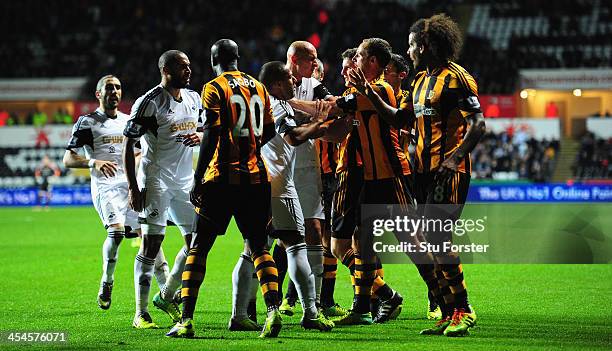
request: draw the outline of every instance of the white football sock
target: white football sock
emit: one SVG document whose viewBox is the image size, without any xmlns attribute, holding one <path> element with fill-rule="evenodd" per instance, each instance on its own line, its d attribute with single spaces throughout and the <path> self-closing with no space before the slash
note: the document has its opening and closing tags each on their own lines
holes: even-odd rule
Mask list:
<svg viewBox="0 0 612 351">
<path fill-rule="evenodd" d="M 320 298 L 321 290 L 323 275 L 323 249 L 322 245 L 307 245 L 307 251 L 308 261 L 310 265 L 312 272 L 314 276 L 315 282 L 316 302 L 320 304 Z"/>
<path fill-rule="evenodd" d="M 248 305 L 252 295 L 252 278 L 254 271 L 254 266 L 250 257 L 243 253 L 238 260 L 232 273 L 232 318 L 236 320 L 240 320 L 248 318 Z M 259 287 L 257 283 L 255 287 Z"/>
<path fill-rule="evenodd" d="M 161 296 L 164 300 L 168 301 L 172 300 L 176 291 L 182 283 L 182 275 L 185 265 L 186 260 L 188 256 L 188 250 L 186 246 L 183 246 L 179 251 L 175 259 L 173 267 L 164 286 L 161 290 Z"/>
<path fill-rule="evenodd" d="M 166 283 L 169 275 L 169 267 L 162 248 L 160 247 L 158 254 L 155 259 L 154 268 L 154 272 L 158 286 L 161 291 Z"/>
<path fill-rule="evenodd" d="M 143 312 L 148 312 L 148 301 L 155 260 L 151 258 L 148 258 L 140 254 L 136 256 L 134 267 L 134 279 L 136 303 L 136 313 L 137 315 Z"/>
<path fill-rule="evenodd" d="M 318 315 L 315 302 L 315 280 L 311 270 L 307 255 L 305 243 L 300 243 L 287 248 L 286 248 L 288 268 L 288 273 L 291 279 L 294 283 L 303 308 L 305 318 L 314 319 Z"/>
<path fill-rule="evenodd" d="M 107 230 L 107 236 L 103 244 L 102 253 L 103 263 L 102 270 L 103 268 L 102 282 L 111 283 L 114 281 L 114 273 L 118 256 L 119 246 L 123 238 L 125 233 L 123 228 L 117 228 L 109 227 Z"/>
</svg>

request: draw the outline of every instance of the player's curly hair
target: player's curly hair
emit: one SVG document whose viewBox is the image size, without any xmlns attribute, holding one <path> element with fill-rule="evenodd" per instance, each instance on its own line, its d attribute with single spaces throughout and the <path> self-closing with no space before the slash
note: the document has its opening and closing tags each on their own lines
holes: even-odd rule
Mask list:
<svg viewBox="0 0 612 351">
<path fill-rule="evenodd" d="M 429 18 L 417 20 L 410 28 L 410 33 L 415 33 L 415 40 L 417 44 L 426 46 L 430 51 L 432 56 L 436 59 L 442 61 L 452 61 L 458 58 L 463 42 L 461 31 L 457 23 L 447 15 L 443 14 L 437 14 Z"/>
</svg>

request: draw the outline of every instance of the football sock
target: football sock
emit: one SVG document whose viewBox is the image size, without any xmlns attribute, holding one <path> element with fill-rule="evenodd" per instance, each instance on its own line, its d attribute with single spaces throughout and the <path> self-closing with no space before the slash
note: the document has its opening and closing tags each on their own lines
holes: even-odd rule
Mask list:
<svg viewBox="0 0 612 351">
<path fill-rule="evenodd" d="M 268 309 L 275 308 L 279 305 L 278 282 L 278 272 L 274 260 L 267 250 L 263 250 L 261 251 L 252 253 L 251 258 L 253 260 L 259 283 L 265 303 Z"/>
<path fill-rule="evenodd" d="M 288 273 L 295 285 L 301 302 L 305 318 L 316 318 L 317 314 L 315 284 L 315 279 L 308 261 L 307 248 L 305 243 L 300 243 L 287 248 Z"/>
<path fill-rule="evenodd" d="M 445 278 L 447 282 L 451 293 L 454 299 L 455 308 L 461 308 L 467 311 L 467 312 L 471 312 L 468 300 L 468 295 L 465 282 L 461 264 L 454 264 L 450 265 L 442 265 L 442 269 Z"/>
<path fill-rule="evenodd" d="M 337 266 L 338 260 L 329 252 L 324 250 L 323 263 L 323 276 L 321 290 L 321 305 L 325 307 L 335 306 L 334 295 L 335 285 L 337 270 Z"/>
<path fill-rule="evenodd" d="M 206 257 L 200 248 L 191 248 L 189 251 L 189 255 L 185 262 L 184 270 L 182 274 L 182 283 L 181 296 L 183 304 L 182 320 L 193 319 L 193 315 L 200 287 L 204 279 L 206 271 Z"/>
<path fill-rule="evenodd" d="M 284 248 L 280 246 L 277 242 L 274 248 L 273 253 L 273 258 L 276 264 L 278 272 L 278 277 L 279 287 L 278 285 L 279 296 L 282 296 L 282 288 L 286 274 L 287 270 L 287 256 Z"/>
<path fill-rule="evenodd" d="M 169 274 L 169 267 L 162 248 L 160 247 L 159 251 L 155 259 L 154 268 L 154 274 L 160 290 L 164 287 L 168 278 Z"/>
<path fill-rule="evenodd" d="M 114 274 L 116 263 L 118 258 L 118 254 L 119 246 L 124 236 L 124 229 L 109 227 L 107 230 L 107 236 L 103 244 L 102 252 L 103 264 L 102 270 L 103 268 L 102 282 L 111 283 L 114 281 Z"/>
<path fill-rule="evenodd" d="M 148 312 L 148 304 L 150 288 L 153 272 L 155 259 L 146 257 L 140 254 L 138 254 L 135 259 L 134 268 L 134 279 L 136 303 L 136 313 Z"/>
<path fill-rule="evenodd" d="M 384 271 L 382 266 L 382 262 L 380 260 L 378 256 L 376 256 L 376 277 L 373 283 L 372 290 L 371 300 L 375 300 L 379 297 L 384 301 L 390 299 L 393 295 L 393 290 L 389 286 L 384 280 Z"/>
<path fill-rule="evenodd" d="M 375 263 L 367 263 L 363 261 L 359 255 L 355 255 L 355 294 L 353 304 L 353 311 L 357 313 L 366 313 L 370 311 L 370 300 L 373 282 L 376 276 L 376 267 Z"/>
<path fill-rule="evenodd" d="M 161 296 L 164 300 L 168 301 L 172 301 L 175 291 L 182 285 L 182 275 L 185 265 L 186 259 L 188 255 L 188 250 L 186 246 L 183 246 L 176 255 L 173 267 L 169 275 L 166 283 L 161 290 Z"/>
<path fill-rule="evenodd" d="M 348 268 L 351 276 L 351 283 L 353 287 L 354 290 L 355 288 L 355 257 L 354 250 L 352 249 L 348 249 L 346 253 L 344 255 L 342 259 L 342 264 Z"/>
<path fill-rule="evenodd" d="M 311 271 L 314 276 L 315 283 L 316 301 L 318 303 L 320 303 L 320 298 L 322 286 L 323 272 L 323 249 L 322 245 L 307 245 L 306 249 L 308 261 L 310 265 Z"/>
<path fill-rule="evenodd" d="M 253 263 L 248 255 L 242 253 L 236 264 L 232 273 L 232 319 L 241 320 L 248 317 L 248 306 L 251 299 L 251 283 L 254 271 Z"/>
<path fill-rule="evenodd" d="M 438 281 L 438 285 L 440 290 L 439 294 L 440 294 L 437 298 L 438 304 L 440 305 L 443 317 L 452 316 L 454 309 L 454 297 L 451 291 L 440 265 L 435 265 L 435 273 Z"/>
<path fill-rule="evenodd" d="M 425 283 L 427 287 L 428 291 L 428 295 L 429 301 L 432 301 L 439 305 L 441 309 L 443 304 L 439 304 L 442 299 L 443 301 L 439 283 L 436 275 L 433 264 L 415 264 L 416 267 L 422 279 Z"/>
</svg>

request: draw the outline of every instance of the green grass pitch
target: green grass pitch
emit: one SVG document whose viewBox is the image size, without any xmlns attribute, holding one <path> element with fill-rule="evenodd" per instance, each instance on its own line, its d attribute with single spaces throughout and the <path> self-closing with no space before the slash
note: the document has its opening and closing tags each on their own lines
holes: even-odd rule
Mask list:
<svg viewBox="0 0 612 351">
<path fill-rule="evenodd" d="M 201 290 L 195 317 L 197 340 L 165 339 L 164 334 L 171 325 L 169 318 L 150 305 L 152 318 L 165 328 L 158 330 L 136 330 L 131 327 L 134 309 L 133 263 L 137 250 L 127 241 L 122 244 L 116 273 L 112 308 L 107 311 L 100 310 L 95 303 L 101 271 L 101 246 L 106 233 L 92 207 L 76 208 L 54 208 L 47 212 L 33 212 L 30 208 L 0 209 L 0 333 L 10 331 L 68 331 L 69 342 L 61 344 L 15 344 L 0 341 L 0 349 L 51 348 L 83 350 L 133 350 L 313 350 L 442 350 L 607 349 L 612 349 L 612 265 L 466 265 L 464 269 L 472 303 L 478 315 L 478 325 L 467 338 L 426 337 L 418 335 L 418 331 L 430 325 L 425 319 L 426 291 L 414 267 L 409 265 L 385 265 L 385 278 L 390 285 L 401 292 L 405 298 L 404 309 L 398 320 L 382 325 L 337 328 L 329 333 L 302 331 L 298 316 L 284 318 L 284 327 L 278 339 L 259 340 L 255 332 L 229 332 L 226 328 L 231 310 L 231 273 L 242 246 L 240 236 L 233 225 L 229 234 L 219 239 L 209 258 L 206 279 Z M 352 297 L 347 269 L 339 267 L 335 300 L 348 307 Z M 165 253 L 171 264 L 182 240 L 176 228 L 169 228 L 164 245 Z M 263 302 L 259 299 L 259 321 L 263 320 Z"/>
</svg>

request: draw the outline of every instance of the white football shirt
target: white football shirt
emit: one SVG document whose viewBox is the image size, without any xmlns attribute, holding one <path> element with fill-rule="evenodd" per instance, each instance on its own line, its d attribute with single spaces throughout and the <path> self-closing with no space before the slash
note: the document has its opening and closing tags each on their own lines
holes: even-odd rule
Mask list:
<svg viewBox="0 0 612 351">
<path fill-rule="evenodd" d="M 122 158 L 123 138 L 123 131 L 130 116 L 119 111 L 115 117 L 110 117 L 99 108 L 89 114 L 81 116 L 72 128 L 72 135 L 67 147 L 68 150 L 83 149 L 88 159 L 96 159 L 115 162 L 117 165 L 117 171 L 114 177 L 107 178 L 105 175 L 93 168 L 91 170 L 91 190 L 95 195 L 98 191 L 121 185 L 127 184 Z"/>
<path fill-rule="evenodd" d="M 286 101 L 280 100 L 270 96 L 270 100 L 277 134 L 262 147 L 261 153 L 268 170 L 271 181 L 271 197 L 298 198 L 297 193 L 293 179 L 296 155 L 295 148 L 288 144 L 284 138 L 285 133 L 296 127 L 296 123 L 294 119 L 294 111 Z"/>
<path fill-rule="evenodd" d="M 310 101 L 314 101 L 318 99 L 322 100 L 328 97 L 332 96 L 325 87 L 322 85 L 320 81 L 314 78 L 302 78 L 300 86 L 296 86 L 295 98 L 299 100 Z M 296 157 L 296 164 L 295 168 L 311 168 L 315 167 L 316 172 L 320 167 L 319 156 L 316 147 L 314 139 L 310 139 L 296 147 L 297 156 Z"/>
<path fill-rule="evenodd" d="M 123 135 L 132 138 L 140 138 L 142 153 L 141 163 L 138 172 L 138 183 L 146 188 L 173 189 L 183 189 L 191 186 L 193 179 L 193 149 L 182 144 L 184 135 L 196 132 L 198 121 L 202 108 L 200 96 L 197 92 L 187 89 L 181 89 L 181 101 L 176 100 L 163 86 L 158 85 L 136 100 L 132 108 L 131 115 Z"/>
</svg>

